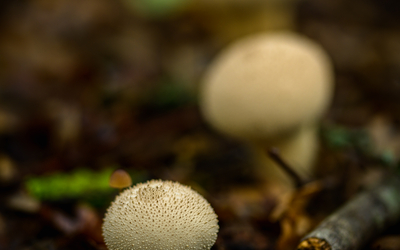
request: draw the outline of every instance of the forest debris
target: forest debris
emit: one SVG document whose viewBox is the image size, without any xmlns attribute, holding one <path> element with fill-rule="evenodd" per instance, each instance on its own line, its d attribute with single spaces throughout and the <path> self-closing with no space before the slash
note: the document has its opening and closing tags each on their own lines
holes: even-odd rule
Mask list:
<svg viewBox="0 0 400 250">
<path fill-rule="evenodd" d="M 385 163 L 391 163 L 392 165 L 399 160 L 400 154 L 400 134 L 399 134 L 390 118 L 382 116 L 375 116 L 370 122 L 367 127 L 367 131 L 373 142 L 374 148 L 374 153 L 381 156 Z"/>
<path fill-rule="evenodd" d="M 229 206 L 231 210 L 235 215 L 237 217 L 242 219 L 247 218 L 261 218 L 270 212 L 274 206 L 274 202 L 269 206 L 271 207 L 266 206 L 265 201 L 265 196 L 262 191 L 255 189 L 242 187 L 240 188 L 235 188 L 226 194 L 226 201 Z"/>
<path fill-rule="evenodd" d="M 224 44 L 233 40 L 249 34 L 266 31 L 277 30 L 291 30 L 294 26 L 294 1 L 247 1 L 206 0 L 194 0 L 190 6 L 191 15 L 201 17 L 196 19 L 200 26 L 204 27 L 210 33 Z"/>
<path fill-rule="evenodd" d="M 230 223 L 221 228 L 221 232 L 220 232 L 216 243 L 217 249 L 251 249 L 255 250 L 270 249 L 272 244 L 271 240 L 269 238 L 267 234 L 263 234 L 259 231 L 252 225 L 245 221 L 241 220 L 234 223 Z"/>
<path fill-rule="evenodd" d="M 79 109 L 73 105 L 68 104 L 53 100 L 50 100 L 47 105 L 49 116 L 54 120 L 55 132 L 55 139 L 58 146 L 62 148 L 66 146 L 70 145 L 77 141 L 81 132 L 81 122 L 82 116 Z"/>
<path fill-rule="evenodd" d="M 7 110 L 2 107 L 0 109 L 0 132 L 2 133 L 14 131 L 18 126 L 19 124 L 19 120 L 17 116 L 8 110 Z"/>
<path fill-rule="evenodd" d="M 400 179 L 395 176 L 386 178 L 382 183 L 371 189 L 363 192 L 325 220 L 313 231 L 306 236 L 298 246 L 298 250 L 337 250 L 358 249 L 365 245 L 368 241 L 400 218 Z"/>
<path fill-rule="evenodd" d="M 1 243 L 1 238 L 5 235 L 6 231 L 6 223 L 2 215 L 0 213 L 0 241 Z"/>
<path fill-rule="evenodd" d="M 0 157 L 0 182 L 2 182 L 6 183 L 10 182 L 16 177 L 17 173 L 17 171 L 14 163 L 8 156 L 2 155 Z"/>
<path fill-rule="evenodd" d="M 172 146 L 172 150 L 176 155 L 178 163 L 179 162 L 184 162 L 193 161 L 194 157 L 201 153 L 207 152 L 212 146 L 212 142 L 211 141 L 206 135 L 202 134 L 196 134 L 194 135 L 186 136 L 181 138 L 175 142 Z"/>
<path fill-rule="evenodd" d="M 286 203 L 286 210 L 280 216 L 280 222 L 282 230 L 281 234 L 277 241 L 277 249 L 290 249 L 294 248 L 303 235 L 311 229 L 315 225 L 315 221 L 311 219 L 306 210 L 312 198 L 319 193 L 325 188 L 322 180 L 314 181 L 304 185 L 297 190 L 293 195 L 291 199 L 287 205 Z"/>
<path fill-rule="evenodd" d="M 12 208 L 16 210 L 28 213 L 35 213 L 39 211 L 41 205 L 39 201 L 31 196 L 25 193 L 19 193 L 14 195 L 9 199 L 8 200 L 7 205 L 11 208 Z"/>
<path fill-rule="evenodd" d="M 400 250 L 400 235 L 393 235 L 389 236 L 386 236 L 379 239 L 374 242 L 371 247 L 372 250 Z"/>
<path fill-rule="evenodd" d="M 100 217 L 96 211 L 91 206 L 83 204 L 78 204 L 75 208 L 75 212 L 73 217 L 69 216 L 62 212 L 49 207 L 44 206 L 41 211 L 42 215 L 46 218 L 58 229 L 64 233 L 68 235 L 82 235 L 96 243 L 102 243 L 103 239 L 101 231 L 101 227 L 102 221 Z"/>
</svg>

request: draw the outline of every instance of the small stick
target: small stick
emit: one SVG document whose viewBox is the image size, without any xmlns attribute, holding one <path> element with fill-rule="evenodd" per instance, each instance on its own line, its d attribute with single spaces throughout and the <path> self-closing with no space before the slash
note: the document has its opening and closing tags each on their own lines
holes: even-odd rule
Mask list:
<svg viewBox="0 0 400 250">
<path fill-rule="evenodd" d="M 267 151 L 272 160 L 276 162 L 292 179 L 295 183 L 296 187 L 298 188 L 302 186 L 306 183 L 298 174 L 298 173 L 294 171 L 292 167 L 281 157 L 280 152 L 278 148 L 272 147 Z"/>
<path fill-rule="evenodd" d="M 400 179 L 397 175 L 385 179 L 383 183 L 370 190 L 365 191 L 349 202 L 336 212 L 323 221 L 315 230 L 303 238 L 297 249 L 302 250 L 352 250 L 359 249 L 379 234 L 386 228 L 400 219 Z"/>
</svg>

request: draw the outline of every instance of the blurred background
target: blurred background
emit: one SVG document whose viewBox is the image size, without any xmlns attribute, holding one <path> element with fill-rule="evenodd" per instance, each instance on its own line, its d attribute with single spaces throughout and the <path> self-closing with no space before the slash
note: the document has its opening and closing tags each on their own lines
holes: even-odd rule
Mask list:
<svg viewBox="0 0 400 250">
<path fill-rule="evenodd" d="M 400 154 L 399 128 L 400 120 L 400 2 L 392 0 L 102 0 L 18 0 L 0 1 L 0 249 L 48 250 L 59 249 L 106 249 L 101 234 L 102 218 L 109 204 L 118 192 L 108 186 L 108 178 L 114 169 L 125 169 L 131 176 L 134 183 L 156 178 L 175 180 L 191 186 L 209 200 L 219 216 L 221 230 L 214 249 L 288 249 L 296 244 L 302 233 L 296 233 L 298 227 L 308 230 L 355 192 L 360 185 L 359 176 L 368 176 L 365 166 L 381 163 L 390 168 L 396 168 Z M 295 212 L 273 217 L 277 201 L 258 188 L 248 150 L 242 143 L 223 136 L 207 126 L 198 111 L 197 92 L 203 72 L 218 52 L 234 40 L 249 34 L 273 30 L 292 30 L 303 34 L 320 43 L 332 58 L 335 67 L 336 85 L 334 101 L 324 120 L 323 138 L 325 139 L 318 164 L 326 167 L 318 174 L 326 177 L 338 172 L 342 177 L 340 186 L 328 191 L 340 195 L 330 196 L 322 202 L 318 197 L 313 200 L 313 209 L 308 210 L 302 205 L 291 206 Z M 341 175 L 343 168 L 347 169 L 346 176 Z M 310 205 L 308 198 L 299 197 Z"/>
</svg>

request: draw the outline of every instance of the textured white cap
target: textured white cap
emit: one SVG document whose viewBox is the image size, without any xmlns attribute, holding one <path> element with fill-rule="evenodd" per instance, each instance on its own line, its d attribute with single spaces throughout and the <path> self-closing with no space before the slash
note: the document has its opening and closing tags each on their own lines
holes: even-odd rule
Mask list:
<svg viewBox="0 0 400 250">
<path fill-rule="evenodd" d="M 224 133 L 238 138 L 254 140 L 278 138 L 293 133 L 302 126 L 307 126 L 316 122 L 329 105 L 333 90 L 333 72 L 331 63 L 327 55 L 321 47 L 306 37 L 290 32 L 272 32 L 247 37 L 235 43 L 222 52 L 210 66 L 206 74 L 202 85 L 200 105 L 206 120 L 217 129 Z"/>
<path fill-rule="evenodd" d="M 199 194 L 187 186 L 182 185 L 176 182 L 155 180 L 144 183 L 138 184 L 122 192 L 110 206 L 104 218 L 103 231 L 104 238 L 107 246 L 110 250 L 129 250 L 133 249 L 148 250 L 171 250 L 190 249 L 194 250 L 201 249 L 208 250 L 215 242 L 219 228 L 216 214 L 208 202 Z"/>
</svg>

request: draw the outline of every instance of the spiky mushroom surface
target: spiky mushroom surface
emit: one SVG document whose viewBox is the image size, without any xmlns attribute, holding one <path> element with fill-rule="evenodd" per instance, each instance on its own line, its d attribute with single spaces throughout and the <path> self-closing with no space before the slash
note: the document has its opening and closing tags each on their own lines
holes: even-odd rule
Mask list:
<svg viewBox="0 0 400 250">
<path fill-rule="evenodd" d="M 216 214 L 208 202 L 199 194 L 187 186 L 182 185 L 176 182 L 155 180 L 144 183 L 138 184 L 122 192 L 110 206 L 104 218 L 103 231 L 104 238 L 107 246 L 110 250 L 146 249 L 151 250 L 171 250 L 190 249 L 194 250 L 201 249 L 208 250 L 215 242 L 219 228 Z"/>
</svg>

